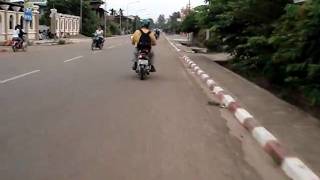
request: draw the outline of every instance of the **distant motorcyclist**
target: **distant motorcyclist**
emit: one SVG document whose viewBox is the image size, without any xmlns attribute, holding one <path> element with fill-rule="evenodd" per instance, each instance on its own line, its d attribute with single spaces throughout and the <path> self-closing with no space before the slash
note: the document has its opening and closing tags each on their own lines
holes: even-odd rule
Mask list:
<svg viewBox="0 0 320 180">
<path fill-rule="evenodd" d="M 23 31 L 21 26 L 20 25 L 16 25 L 12 35 L 12 41 L 16 41 L 20 44 L 21 43 L 23 43 L 24 39 L 23 40 L 23 36 L 25 33 Z"/>
<path fill-rule="evenodd" d="M 153 32 L 149 29 L 150 25 L 150 20 L 144 19 L 146 20 L 142 20 L 142 24 L 141 29 L 136 30 L 132 37 L 132 43 L 136 48 L 134 61 L 133 70 L 136 70 L 137 66 L 137 57 L 139 53 L 139 51 L 146 50 L 148 51 L 148 55 L 150 60 L 151 66 L 151 72 L 155 72 L 156 71 L 153 60 L 154 54 L 151 47 L 156 45 L 156 38 L 154 32 Z"/>
<path fill-rule="evenodd" d="M 160 37 L 160 29 L 157 28 L 156 30 L 155 28 L 155 32 L 157 39 Z"/>
<path fill-rule="evenodd" d="M 102 28 L 102 26 L 98 26 L 97 30 L 95 32 L 95 37 L 96 35 L 99 39 L 99 44 L 103 43 L 104 41 L 104 32 Z"/>
</svg>

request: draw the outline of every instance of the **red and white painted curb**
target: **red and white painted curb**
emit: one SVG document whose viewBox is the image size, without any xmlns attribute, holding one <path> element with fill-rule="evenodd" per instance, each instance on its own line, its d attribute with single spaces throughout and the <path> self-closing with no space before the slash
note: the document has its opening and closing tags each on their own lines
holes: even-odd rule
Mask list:
<svg viewBox="0 0 320 180">
<path fill-rule="evenodd" d="M 234 116 L 243 127 L 249 131 L 253 137 L 261 146 L 273 159 L 281 168 L 285 173 L 288 177 L 294 180 L 320 180 L 320 178 L 308 167 L 298 158 L 290 155 L 288 152 L 274 135 L 261 125 L 246 109 L 242 108 L 238 102 L 230 95 L 227 94 L 222 87 L 221 87 L 193 61 L 187 56 L 183 56 L 183 60 L 186 66 L 200 78 L 219 100 L 222 105 L 228 108 L 228 109 Z M 173 43 L 168 40 L 172 46 L 176 49 L 178 49 Z"/>
<path fill-rule="evenodd" d="M 281 165 L 282 170 L 291 178 L 294 180 L 320 180 L 320 178 L 299 159 L 295 157 L 290 156 L 287 151 L 273 134 L 268 131 L 267 129 L 260 125 L 248 111 L 241 107 L 237 101 L 230 95 L 227 94 L 222 87 L 221 87 L 207 74 L 188 57 L 183 55 L 183 59 L 188 68 L 190 68 L 206 85 L 218 98 L 222 104 L 233 114 L 240 124 L 248 130 L 256 141 L 260 144 L 267 153 L 274 159 L 277 164 Z"/>
</svg>

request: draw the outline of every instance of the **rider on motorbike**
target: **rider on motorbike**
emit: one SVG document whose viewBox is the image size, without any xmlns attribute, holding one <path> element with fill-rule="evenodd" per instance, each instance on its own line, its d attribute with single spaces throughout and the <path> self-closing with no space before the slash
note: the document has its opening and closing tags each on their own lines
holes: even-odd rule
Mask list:
<svg viewBox="0 0 320 180">
<path fill-rule="evenodd" d="M 104 41 L 104 31 L 102 30 L 102 26 L 98 26 L 97 30 L 96 30 L 95 34 L 99 39 L 99 44 L 103 43 Z"/>
<path fill-rule="evenodd" d="M 137 58 L 140 50 L 147 50 L 150 61 L 151 67 L 151 72 L 155 72 L 156 70 L 154 66 L 153 58 L 154 54 L 151 47 L 156 45 L 156 40 L 154 32 L 152 32 L 149 28 L 150 24 L 150 20 L 146 20 L 148 19 L 142 21 L 142 25 L 141 29 L 136 30 L 132 37 L 132 43 L 136 48 L 134 61 L 133 70 L 136 70 L 137 68 Z"/>
<path fill-rule="evenodd" d="M 20 44 L 21 43 L 23 43 L 23 37 L 24 33 L 20 25 L 16 25 L 12 35 L 12 41 L 16 41 Z"/>
<path fill-rule="evenodd" d="M 160 29 L 156 28 L 158 29 L 155 29 L 155 33 L 157 40 L 160 36 Z"/>
</svg>

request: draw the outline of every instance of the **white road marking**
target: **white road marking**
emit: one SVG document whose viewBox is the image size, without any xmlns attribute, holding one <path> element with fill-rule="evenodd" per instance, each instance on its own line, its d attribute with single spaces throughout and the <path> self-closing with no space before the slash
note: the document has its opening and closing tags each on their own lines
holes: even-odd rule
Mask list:
<svg viewBox="0 0 320 180">
<path fill-rule="evenodd" d="M 117 47 L 114 45 L 112 46 L 107 47 L 107 49 L 111 49 Z"/>
<path fill-rule="evenodd" d="M 82 56 L 78 56 L 73 58 L 72 58 L 65 61 L 64 62 L 64 63 L 76 60 L 84 57 Z"/>
<path fill-rule="evenodd" d="M 93 54 L 96 54 L 101 52 L 103 51 L 94 51 Z"/>
<path fill-rule="evenodd" d="M 32 71 L 24 74 L 18 75 L 8 79 L 1 81 L 0 82 L 2 84 L 6 83 L 10 81 L 12 81 L 23 77 L 36 73 L 41 71 L 39 70 L 34 70 L 36 71 Z"/>
</svg>

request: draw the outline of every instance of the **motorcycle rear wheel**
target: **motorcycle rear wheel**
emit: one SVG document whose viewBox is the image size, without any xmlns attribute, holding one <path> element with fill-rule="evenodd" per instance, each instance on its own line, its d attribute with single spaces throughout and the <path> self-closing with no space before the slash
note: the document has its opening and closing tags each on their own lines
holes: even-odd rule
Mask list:
<svg viewBox="0 0 320 180">
<path fill-rule="evenodd" d="M 140 70 L 140 75 L 139 73 L 140 77 L 140 80 L 144 80 L 146 75 L 145 70 L 146 69 L 142 68 Z"/>
<path fill-rule="evenodd" d="M 93 42 L 91 45 L 91 50 L 93 51 L 95 47 L 95 43 Z"/>
<path fill-rule="evenodd" d="M 22 49 L 25 53 L 27 50 L 27 46 L 26 45 L 22 45 Z"/>
</svg>

